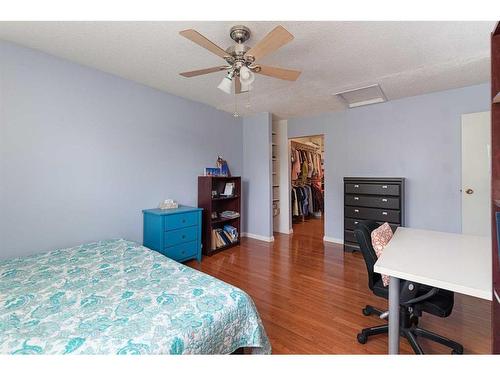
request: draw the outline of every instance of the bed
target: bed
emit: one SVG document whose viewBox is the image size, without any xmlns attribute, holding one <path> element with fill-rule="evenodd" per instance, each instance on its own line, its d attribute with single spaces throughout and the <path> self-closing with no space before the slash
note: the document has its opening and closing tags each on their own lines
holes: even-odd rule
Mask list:
<svg viewBox="0 0 500 375">
<path fill-rule="evenodd" d="M 0 354 L 229 354 L 240 348 L 252 348 L 253 353 L 269 354 L 271 350 L 267 336 L 252 299 L 243 291 L 217 279 L 174 261 L 158 253 L 127 240 L 107 240 L 25 257 L 0 261 Z"/>
</svg>

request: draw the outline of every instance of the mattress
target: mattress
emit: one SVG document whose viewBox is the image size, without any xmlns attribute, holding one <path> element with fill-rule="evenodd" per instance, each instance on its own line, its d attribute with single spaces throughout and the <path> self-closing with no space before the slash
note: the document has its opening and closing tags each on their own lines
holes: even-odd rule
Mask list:
<svg viewBox="0 0 500 375">
<path fill-rule="evenodd" d="M 158 253 L 127 240 L 107 240 L 25 257 L 0 261 L 0 354 L 229 354 L 242 347 L 253 348 L 253 352 L 267 354 L 272 351 L 261 320 L 252 299 L 243 291 L 217 279 L 174 261 Z"/>
</svg>

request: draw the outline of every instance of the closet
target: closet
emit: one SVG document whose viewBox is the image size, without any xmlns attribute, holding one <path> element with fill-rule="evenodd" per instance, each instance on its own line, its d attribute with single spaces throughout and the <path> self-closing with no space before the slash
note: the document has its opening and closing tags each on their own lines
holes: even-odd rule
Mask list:
<svg viewBox="0 0 500 375">
<path fill-rule="evenodd" d="M 290 207 L 292 216 L 292 225 L 310 219 L 322 219 L 324 211 L 324 149 L 323 136 L 310 136 L 312 137 L 295 138 L 290 141 L 290 157 L 291 185 L 290 189 L 291 197 L 291 203 Z M 319 225 L 323 226 L 322 221 Z"/>
</svg>

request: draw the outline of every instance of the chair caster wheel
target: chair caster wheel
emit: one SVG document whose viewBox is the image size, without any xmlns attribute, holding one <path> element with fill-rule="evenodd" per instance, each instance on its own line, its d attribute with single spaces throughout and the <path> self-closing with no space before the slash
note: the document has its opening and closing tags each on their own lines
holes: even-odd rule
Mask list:
<svg viewBox="0 0 500 375">
<path fill-rule="evenodd" d="M 364 344 L 366 343 L 368 338 L 367 335 L 363 334 L 364 333 L 359 333 L 357 336 L 357 340 L 360 344 Z"/>
<path fill-rule="evenodd" d="M 364 316 L 369 316 L 371 315 L 371 311 L 365 307 L 365 308 L 362 309 L 362 312 Z"/>
<path fill-rule="evenodd" d="M 463 348 L 459 349 L 453 349 L 451 352 L 452 355 L 459 355 L 463 354 Z"/>
</svg>

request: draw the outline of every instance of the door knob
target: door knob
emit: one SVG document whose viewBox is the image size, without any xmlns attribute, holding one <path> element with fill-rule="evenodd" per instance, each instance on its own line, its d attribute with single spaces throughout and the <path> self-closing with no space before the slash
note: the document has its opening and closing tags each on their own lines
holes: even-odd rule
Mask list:
<svg viewBox="0 0 500 375">
<path fill-rule="evenodd" d="M 473 189 L 470 188 L 465 191 L 467 195 L 468 193 L 469 195 L 474 193 Z"/>
</svg>

